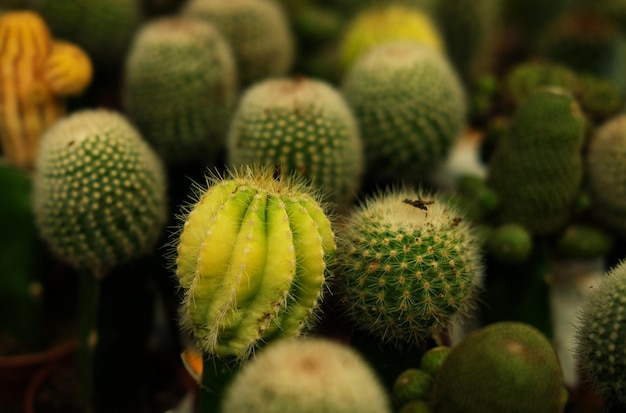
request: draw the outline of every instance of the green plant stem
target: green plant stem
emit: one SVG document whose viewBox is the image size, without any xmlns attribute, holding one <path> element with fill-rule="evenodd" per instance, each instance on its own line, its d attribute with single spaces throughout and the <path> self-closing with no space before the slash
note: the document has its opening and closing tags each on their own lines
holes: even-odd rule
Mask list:
<svg viewBox="0 0 626 413">
<path fill-rule="evenodd" d="M 80 292 L 79 297 L 79 311 L 80 317 L 79 321 L 80 335 L 79 363 L 78 365 L 84 403 L 85 411 L 91 413 L 95 412 L 94 366 L 95 352 L 97 341 L 98 310 L 100 290 L 100 280 L 89 271 L 80 271 L 78 275 Z"/>
<path fill-rule="evenodd" d="M 219 413 L 224 392 L 239 369 L 239 364 L 235 359 L 214 357 L 210 355 L 204 355 L 203 360 L 203 369 L 201 386 L 199 394 L 199 413 Z"/>
</svg>

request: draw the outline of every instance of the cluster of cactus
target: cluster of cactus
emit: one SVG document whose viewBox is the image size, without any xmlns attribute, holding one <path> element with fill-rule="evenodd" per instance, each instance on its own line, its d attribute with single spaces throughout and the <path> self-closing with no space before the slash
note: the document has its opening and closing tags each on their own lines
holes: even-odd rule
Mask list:
<svg viewBox="0 0 626 413">
<path fill-rule="evenodd" d="M 358 121 L 365 150 L 367 176 L 364 181 L 373 184 L 402 181 L 413 184 L 428 180 L 431 172 L 444 161 L 453 145 L 461 135 L 466 123 L 466 97 L 461 83 L 446 57 L 436 50 L 417 43 L 389 41 L 375 47 L 355 62 L 347 72 L 342 85 L 342 90 Z"/>
<path fill-rule="evenodd" d="M 125 63 L 122 105 L 126 113 L 167 164 L 180 164 L 192 161 L 207 164 L 217 159 L 225 144 L 227 128 L 237 95 L 237 76 L 236 65 L 230 46 L 214 26 L 197 19 L 175 16 L 156 19 L 142 25 L 131 46 Z"/>
<path fill-rule="evenodd" d="M 0 49 L 0 63 L 3 68 L 0 72 L 0 82 L 2 90 L 0 116 L 0 141 L 3 152 L 9 162 L 24 169 L 32 169 L 37 155 L 41 136 L 45 129 L 66 114 L 64 98 L 81 93 L 91 81 L 92 67 L 89 57 L 77 47 L 69 43 L 55 40 L 46 23 L 38 14 L 30 11 L 12 11 L 0 14 L 0 35 L 4 40 Z"/>
<path fill-rule="evenodd" d="M 463 219 L 463 215 L 436 193 L 430 194 L 423 190 L 391 190 L 371 198 L 353 213 L 338 232 L 338 298 L 357 328 L 365 330 L 382 340 L 405 344 L 422 343 L 446 329 L 453 318 L 467 316 L 475 303 L 482 281 L 481 248 L 474 236 L 472 226 Z"/>
</svg>

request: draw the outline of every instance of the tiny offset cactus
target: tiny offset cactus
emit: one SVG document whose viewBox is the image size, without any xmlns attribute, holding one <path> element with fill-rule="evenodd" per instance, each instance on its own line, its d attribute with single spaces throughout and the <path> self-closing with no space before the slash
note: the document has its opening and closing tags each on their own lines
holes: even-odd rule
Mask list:
<svg viewBox="0 0 626 413">
<path fill-rule="evenodd" d="M 358 121 L 365 150 L 368 175 L 366 181 L 380 182 L 391 181 L 402 181 L 415 184 L 426 179 L 430 170 L 442 163 L 465 126 L 467 109 L 465 93 L 456 73 L 446 58 L 436 50 L 416 43 L 395 41 L 376 46 L 354 63 L 344 78 L 342 90 Z"/>
<path fill-rule="evenodd" d="M 254 412 L 259 413 L 281 413 L 285 412 L 300 413 L 391 413 L 387 394 L 372 369 L 352 348 L 325 338 L 306 337 L 284 340 L 268 345 L 257 357 L 243 368 L 226 392 L 222 413 Z"/>
<path fill-rule="evenodd" d="M 241 83 L 244 87 L 264 78 L 287 75 L 293 65 L 295 56 L 295 39 L 289 22 L 281 4 L 271 0 L 189 0 L 183 6 L 180 12 L 183 16 L 199 18 L 214 25 L 223 35 L 231 47 L 236 60 Z"/>
<path fill-rule="evenodd" d="M 182 164 L 192 161 L 207 164 L 216 159 L 219 151 L 223 150 L 230 117 L 234 109 L 237 87 L 237 69 L 231 50 L 223 37 L 214 26 L 197 19 L 178 17 L 163 17 L 144 24 L 134 38 L 125 62 L 124 81 L 122 100 L 126 113 L 167 164 Z"/>
<path fill-rule="evenodd" d="M 372 197 L 352 215 L 338 234 L 338 272 L 341 276 L 339 298 L 357 327 L 385 341 L 413 344 L 420 343 L 445 329 L 452 317 L 467 315 L 476 300 L 482 281 L 481 249 L 469 224 L 463 220 L 463 215 L 436 194 L 408 190 L 394 191 Z"/>
<path fill-rule="evenodd" d="M 120 114 L 105 110 L 82 110 L 60 120 L 47 130 L 43 136 L 35 170 L 33 196 L 35 218 L 40 234 L 57 256 L 80 270 L 90 270 L 95 277 L 102 277 L 113 267 L 139 255 L 149 252 L 163 229 L 167 212 L 165 175 L 161 161 L 133 126 Z"/>
<path fill-rule="evenodd" d="M 350 205 L 360 185 L 363 166 L 363 151 L 361 139 L 354 115 L 343 97 L 334 87 L 320 80 L 299 77 L 267 79 L 249 88 L 244 94 L 232 119 L 228 139 L 228 162 L 235 166 L 255 164 L 279 165 L 285 173 L 296 172 L 307 179 L 323 193 L 326 201 L 332 202 L 341 208 Z"/>
<path fill-rule="evenodd" d="M 626 366 L 626 356 L 624 352 L 624 343 L 626 338 L 623 326 L 626 314 L 626 262 L 622 261 L 606 272 L 604 276 L 594 288 L 579 312 L 579 323 L 576 327 L 576 344 L 575 353 L 580 368 L 592 385 L 605 399 L 607 404 L 614 405 L 626 406 L 626 384 L 624 376 L 624 370 Z"/>
<path fill-rule="evenodd" d="M 330 222 L 316 198 L 300 179 L 282 174 L 272 168 L 242 168 L 232 172 L 229 178 L 212 178 L 210 185 L 187 215 L 177 243 L 175 256 L 176 274 L 185 296 L 182 308 L 183 326 L 192 332 L 198 347 L 204 353 L 218 358 L 233 357 L 244 360 L 259 346 L 270 339 L 297 335 L 315 321 L 315 311 L 321 299 L 329 264 L 335 252 L 335 241 Z"/>
<path fill-rule="evenodd" d="M 525 323 L 504 321 L 491 324 L 469 333 L 464 339 L 452 348 L 435 377 L 431 394 L 430 407 L 435 413 L 561 413 L 564 408 L 563 397 L 564 387 L 563 376 L 557 355 L 549 340 L 537 329 Z"/>
<path fill-rule="evenodd" d="M 66 114 L 63 98 L 80 93 L 85 89 L 91 80 L 92 68 L 89 58 L 79 48 L 67 43 L 54 40 L 45 22 L 38 14 L 28 11 L 11 11 L 0 14 L 0 37 L 4 40 L 0 49 L 0 86 L 2 90 L 0 106 L 0 142 L 4 154 L 11 164 L 29 170 L 33 168 L 39 146 L 41 135 L 47 127 Z"/>
<path fill-rule="evenodd" d="M 486 244 L 488 252 L 499 262 L 509 264 L 514 264 L 522 262 L 530 256 L 533 248 L 533 241 L 532 234 L 523 226 L 517 223 L 509 222 L 497 226 L 491 231 Z"/>
</svg>

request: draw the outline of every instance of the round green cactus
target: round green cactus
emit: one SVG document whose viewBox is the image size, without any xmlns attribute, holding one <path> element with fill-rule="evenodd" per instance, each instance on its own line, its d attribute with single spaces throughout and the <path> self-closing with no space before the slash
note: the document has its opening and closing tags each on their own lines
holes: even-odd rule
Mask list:
<svg viewBox="0 0 626 413">
<path fill-rule="evenodd" d="M 591 207 L 598 220 L 610 226 L 611 231 L 621 234 L 626 234 L 626 164 L 624 160 L 626 156 L 626 114 L 621 114 L 611 118 L 599 127 L 590 139 L 586 161 L 587 172 L 589 177 L 588 182 L 589 192 L 592 203 Z"/>
<path fill-rule="evenodd" d="M 189 16 L 199 18 L 216 26 L 225 37 L 232 49 L 236 60 L 241 83 L 245 85 L 270 77 L 287 75 L 293 65 L 295 53 L 295 39 L 285 13 L 281 4 L 271 0 L 189 0 L 182 6 L 180 13 L 184 16 Z"/>
<path fill-rule="evenodd" d="M 626 367 L 626 356 L 624 352 L 624 342 L 626 338 L 623 327 L 626 309 L 624 304 L 626 300 L 626 262 L 622 261 L 606 272 L 599 284 L 595 286 L 587 300 L 579 312 L 579 323 L 576 328 L 576 345 L 575 352 L 579 365 L 585 376 L 599 393 L 605 398 L 607 403 L 626 405 L 626 383 L 623 372 Z"/>
<path fill-rule="evenodd" d="M 269 345 L 252 361 L 245 366 L 226 391 L 222 413 L 238 413 L 242 412 L 275 413 L 291 412 L 296 413 L 391 413 L 388 397 L 374 372 L 355 350 L 343 344 L 324 338 L 307 337 L 280 341 Z"/>
<path fill-rule="evenodd" d="M 605 257 L 610 251 L 614 244 L 613 237 L 603 229 L 589 225 L 584 224 L 572 223 L 565 228 L 556 241 L 556 247 L 555 251 L 559 256 L 564 258 L 585 259 L 591 259 Z"/>
<path fill-rule="evenodd" d="M 374 47 L 390 41 L 404 41 L 415 42 L 440 52 L 445 51 L 445 43 L 431 15 L 420 9 L 405 5 L 392 3 L 366 8 L 362 10 L 349 21 L 339 42 L 339 49 L 341 63 L 346 70 L 352 66 L 357 60 Z"/>
<path fill-rule="evenodd" d="M 400 407 L 413 400 L 419 400 L 428 401 L 432 385 L 433 379 L 431 375 L 420 369 L 410 368 L 403 371 L 396 379 L 393 384 L 391 395 L 393 406 Z"/>
<path fill-rule="evenodd" d="M 369 199 L 355 211 L 338 234 L 338 273 L 343 277 L 338 289 L 339 299 L 358 329 L 366 330 L 384 341 L 413 344 L 420 343 L 446 328 L 452 317 L 467 315 L 475 303 L 482 281 L 481 248 L 473 233 L 472 227 L 464 220 L 462 214 L 436 194 L 410 190 L 390 190 Z"/>
<path fill-rule="evenodd" d="M 465 126 L 467 108 L 464 91 L 454 70 L 442 54 L 426 46 L 408 42 L 389 42 L 374 48 L 355 63 L 347 73 L 342 86 L 342 90 L 358 121 L 365 149 L 366 163 L 369 174 L 367 181 L 404 181 L 412 184 L 425 180 L 429 171 L 443 161 Z"/>
<path fill-rule="evenodd" d="M 420 363 L 420 370 L 425 372 L 434 377 L 438 372 L 443 364 L 451 349 L 451 347 L 441 345 L 428 349 L 422 356 Z"/>
<path fill-rule="evenodd" d="M 488 185 L 495 190 L 500 201 L 498 210 L 500 222 L 516 222 L 528 229 L 532 234 L 545 235 L 556 232 L 564 227 L 571 217 L 573 206 L 582 183 L 583 167 L 583 147 L 585 136 L 586 120 L 574 98 L 561 89 L 552 88 L 539 91 L 530 97 L 516 112 L 507 131 L 498 142 L 489 160 Z"/>
<path fill-rule="evenodd" d="M 95 276 L 102 276 L 114 266 L 151 250 L 161 233 L 167 217 L 166 179 L 162 162 L 135 128 L 121 114 L 103 109 L 93 110 L 86 109 L 75 113 L 57 122 L 44 133 L 35 168 L 33 195 L 34 211 L 37 225 L 42 237 L 56 255 L 79 269 L 90 270 Z"/>
<path fill-rule="evenodd" d="M 434 380 L 430 403 L 433 411 L 439 413 L 486 413 L 560 413 L 564 408 L 562 395 L 564 387 L 563 376 L 557 355 L 551 343 L 539 330 L 525 323 L 504 321 L 488 325 L 470 333 L 459 343 L 452 348 Z"/>
<path fill-rule="evenodd" d="M 233 117 L 228 138 L 228 160 L 231 165 L 260 164 L 280 165 L 284 172 L 296 172 L 309 180 L 324 193 L 325 199 L 342 208 L 351 203 L 360 185 L 363 166 L 363 152 L 361 139 L 355 118 L 344 98 L 336 89 L 323 81 L 301 77 L 268 79 L 258 83 L 245 92 Z"/>
<path fill-rule="evenodd" d="M 211 25 L 200 20 L 182 17 L 163 17 L 144 24 L 134 38 L 125 63 L 122 103 L 126 113 L 167 164 L 186 163 L 190 161 L 208 163 L 216 158 L 225 145 L 228 123 L 233 111 L 237 93 L 237 75 L 235 62 L 230 48 L 221 34 Z"/>
<path fill-rule="evenodd" d="M 533 248 L 533 241 L 532 234 L 523 226 L 517 223 L 509 222 L 497 226 L 490 234 L 486 244 L 489 253 L 498 261 L 502 263 L 511 264 L 519 263 L 527 259 L 530 255 Z"/>
<path fill-rule="evenodd" d="M 234 357 L 244 360 L 262 342 L 273 338 L 297 335 L 314 321 L 316 308 L 321 298 L 328 265 L 335 251 L 334 235 L 329 220 L 311 190 L 298 179 L 283 174 L 271 168 L 242 168 L 232 171 L 230 178 L 211 178 L 210 185 L 186 216 L 176 247 L 175 259 L 177 276 L 185 297 L 182 310 L 183 326 L 193 333 L 197 345 L 204 353 L 219 357 Z"/>
</svg>

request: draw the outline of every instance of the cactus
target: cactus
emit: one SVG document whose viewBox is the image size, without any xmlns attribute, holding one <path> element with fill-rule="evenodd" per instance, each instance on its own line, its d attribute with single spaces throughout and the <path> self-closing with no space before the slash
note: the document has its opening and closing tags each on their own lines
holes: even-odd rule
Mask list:
<svg viewBox="0 0 626 413">
<path fill-rule="evenodd" d="M 367 169 L 369 173 L 365 180 L 369 182 L 402 181 L 413 183 L 424 181 L 430 170 L 442 163 L 465 126 L 467 109 L 464 91 L 456 74 L 445 57 L 438 52 L 423 45 L 407 42 L 388 42 L 374 48 L 355 63 L 347 73 L 343 82 L 342 90 L 359 123 L 365 151 Z"/>
<path fill-rule="evenodd" d="M 593 213 L 599 221 L 609 226 L 609 231 L 622 235 L 626 233 L 626 164 L 622 161 L 626 155 L 626 114 L 619 114 L 609 119 L 596 129 L 589 142 L 586 163 L 589 192 L 591 199 L 591 208 Z"/>
<path fill-rule="evenodd" d="M 419 369 L 423 371 L 433 377 L 438 373 L 440 369 L 451 350 L 451 347 L 442 345 L 433 347 L 424 352 L 421 358 L 420 363 Z"/>
<path fill-rule="evenodd" d="M 593 289 L 590 295 L 578 312 L 579 321 L 576 327 L 575 354 L 579 367 L 594 389 L 605 399 L 607 406 L 615 404 L 626 407 L 626 386 L 623 373 L 626 365 L 626 358 L 624 354 L 624 334 L 623 325 L 626 295 L 626 264 L 623 260 L 608 270 Z"/>
<path fill-rule="evenodd" d="M 338 234 L 338 272 L 342 277 L 336 294 L 358 329 L 368 330 L 372 336 L 400 345 L 421 343 L 445 329 L 452 318 L 468 315 L 476 300 L 482 281 L 482 271 L 480 247 L 469 224 L 463 220 L 463 215 L 436 194 L 410 190 L 390 190 L 370 198 L 355 211 Z"/>
<path fill-rule="evenodd" d="M 256 412 L 261 413 L 280 413 L 284 412 L 303 413 L 391 413 L 388 396 L 372 370 L 356 351 L 346 345 L 323 338 L 309 337 L 285 340 L 271 344 L 259 354 L 256 359 L 247 364 L 229 387 L 225 396 L 222 413 Z"/>
<path fill-rule="evenodd" d="M 494 413 L 555 413 L 562 412 L 564 407 L 562 396 L 564 389 L 563 376 L 556 352 L 547 337 L 535 328 L 527 324 L 519 322 L 502 321 L 482 327 L 470 333 L 450 351 L 434 380 L 430 403 L 432 410 L 438 413 L 464 412 L 469 413 L 487 412 Z"/>
<path fill-rule="evenodd" d="M 391 393 L 391 398 L 394 406 L 401 407 L 410 401 L 417 400 L 427 401 L 429 398 L 430 392 L 432 388 L 433 377 L 431 375 L 420 369 L 412 368 L 408 368 L 398 376 L 393 385 Z"/>
<path fill-rule="evenodd" d="M 579 77 L 579 89 L 577 97 L 583 110 L 591 120 L 597 123 L 602 123 L 618 113 L 624 108 L 625 98 L 621 90 L 620 91 L 615 83 L 605 78 L 588 74 L 581 74 Z"/>
<path fill-rule="evenodd" d="M 588 224 L 572 223 L 565 228 L 556 241 L 555 252 L 560 258 L 587 259 L 591 259 L 604 257 L 608 255 L 614 244 L 613 237 L 606 231 L 602 229 Z"/>
<path fill-rule="evenodd" d="M 206 164 L 214 160 L 225 145 L 228 123 L 235 105 L 237 81 L 235 62 L 230 48 L 221 34 L 212 25 L 196 19 L 181 17 L 163 17 L 144 24 L 134 38 L 125 62 L 122 102 L 125 112 L 168 165 L 185 163 L 192 161 Z"/>
<path fill-rule="evenodd" d="M 391 3 L 375 7 L 364 8 L 348 22 L 342 37 L 339 39 L 340 59 L 345 70 L 351 67 L 358 59 L 375 46 L 391 41 L 407 41 L 419 43 L 440 52 L 445 51 L 445 43 L 432 17 L 422 10 L 404 5 Z"/>
<path fill-rule="evenodd" d="M 183 16 L 189 16 L 199 18 L 216 26 L 225 37 L 232 49 L 236 60 L 241 83 L 246 86 L 266 78 L 287 75 L 293 65 L 295 54 L 295 39 L 285 13 L 281 4 L 271 0 L 189 0 L 183 6 L 180 12 Z"/>
<path fill-rule="evenodd" d="M 508 131 L 498 142 L 489 161 L 488 184 L 497 192 L 500 202 L 498 218 L 503 222 L 516 222 L 527 228 L 532 234 L 545 235 L 556 232 L 564 227 L 571 217 L 572 209 L 582 182 L 583 166 L 583 158 L 582 153 L 585 134 L 586 120 L 574 98 L 560 89 L 553 88 L 535 93 L 516 112 Z"/>
<path fill-rule="evenodd" d="M 32 169 L 38 151 L 41 134 L 54 122 L 65 115 L 64 98 L 82 92 L 91 80 L 92 67 L 89 58 L 78 48 L 70 44 L 54 40 L 44 20 L 36 13 L 29 11 L 12 11 L 0 14 L 0 36 L 5 40 L 0 48 L 0 82 L 2 86 L 0 117 L 0 140 L 3 152 L 9 163 L 28 170 Z"/>
<path fill-rule="evenodd" d="M 514 222 L 509 222 L 497 226 L 489 235 L 486 245 L 489 252 L 497 261 L 507 264 L 516 264 L 528 259 L 533 248 L 533 241 L 532 234 L 523 226 Z"/>
<path fill-rule="evenodd" d="M 89 270 L 97 277 L 101 277 L 114 267 L 128 260 L 151 250 L 162 230 L 166 217 L 166 184 L 162 163 L 135 128 L 120 114 L 102 109 L 94 110 L 86 109 L 72 114 L 54 124 L 43 136 L 34 176 L 33 200 L 36 223 L 42 237 L 59 258 L 82 270 Z"/>
<path fill-rule="evenodd" d="M 231 127 L 228 137 L 228 162 L 235 166 L 258 163 L 271 165 L 278 164 L 286 173 L 297 172 L 322 191 L 326 200 L 334 203 L 339 209 L 349 206 L 360 185 L 363 166 L 362 143 L 354 115 L 338 90 L 323 81 L 309 78 L 287 78 L 267 79 L 249 88 L 242 97 L 231 122 Z"/>
</svg>

